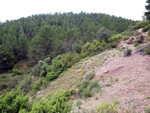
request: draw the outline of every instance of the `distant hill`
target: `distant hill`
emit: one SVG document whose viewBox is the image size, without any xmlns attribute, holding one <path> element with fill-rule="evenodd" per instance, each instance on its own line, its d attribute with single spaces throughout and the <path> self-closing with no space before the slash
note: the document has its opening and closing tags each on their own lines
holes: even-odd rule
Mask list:
<svg viewBox="0 0 150 113">
<path fill-rule="evenodd" d="M 23 59 L 30 59 L 33 63 L 37 63 L 37 61 L 45 58 L 49 56 L 51 59 L 60 54 L 74 51 L 79 52 L 81 51 L 81 47 L 87 42 L 91 42 L 95 39 L 99 41 L 103 41 L 103 40 L 107 42 L 107 39 L 104 39 L 106 34 L 101 34 L 101 32 L 103 32 L 101 28 L 105 28 L 104 31 L 106 31 L 107 36 L 106 37 L 107 38 L 117 33 L 119 33 L 123 32 L 130 26 L 135 25 L 135 21 L 122 18 L 99 13 L 84 13 L 82 12 L 78 14 L 75 14 L 71 12 L 67 13 L 59 14 L 60 13 L 50 14 L 34 15 L 26 18 L 22 18 L 17 20 L 9 21 L 0 24 L 0 53 L 1 57 L 0 62 L 0 68 L 1 72 L 10 69 L 14 66 L 14 64 Z"/>
</svg>

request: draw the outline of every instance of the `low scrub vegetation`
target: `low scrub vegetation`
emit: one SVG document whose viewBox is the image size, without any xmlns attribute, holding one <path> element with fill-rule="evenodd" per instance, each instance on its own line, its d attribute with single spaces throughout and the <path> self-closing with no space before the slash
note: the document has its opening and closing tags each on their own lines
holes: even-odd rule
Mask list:
<svg viewBox="0 0 150 113">
<path fill-rule="evenodd" d="M 0 112 L 3 113 L 17 113 L 22 109 L 28 109 L 29 96 L 22 92 L 20 88 L 19 88 L 15 90 L 14 89 L 7 93 L 6 94 L 5 96 L 0 96 Z"/>
<path fill-rule="evenodd" d="M 62 90 L 58 91 L 53 94 L 49 94 L 46 98 L 46 99 L 39 100 L 38 102 L 33 103 L 33 105 L 29 103 L 29 96 L 22 92 L 20 88 L 19 88 L 15 90 L 14 89 L 7 93 L 3 96 L 0 96 L 0 112 L 3 113 L 59 113 L 66 113 L 70 111 L 72 107 L 72 102 L 70 102 L 68 103 L 69 98 L 73 93 L 74 95 L 75 90 L 74 89 L 68 90 Z"/>
<path fill-rule="evenodd" d="M 79 90 L 78 93 L 79 96 L 82 97 L 86 98 L 91 97 L 93 96 L 93 92 L 96 92 L 100 90 L 100 85 L 99 87 L 98 81 L 92 81 L 86 80 L 84 81 L 78 85 Z"/>
<path fill-rule="evenodd" d="M 86 79 L 89 80 L 93 79 L 95 75 L 95 72 L 94 71 L 90 72 L 90 73 L 86 75 Z"/>
<path fill-rule="evenodd" d="M 147 45 L 144 50 L 146 54 L 149 54 L 150 56 L 150 44 L 147 44 Z"/>
<path fill-rule="evenodd" d="M 132 52 L 132 50 L 128 48 L 127 47 L 124 51 L 124 56 L 127 57 L 125 56 L 130 56 Z"/>
<path fill-rule="evenodd" d="M 116 105 L 112 102 L 110 105 L 107 101 L 105 104 L 102 100 L 101 104 L 97 107 L 96 113 L 119 113 L 118 109 L 119 110 L 120 109 L 114 106 Z"/>
<path fill-rule="evenodd" d="M 12 76 L 21 75 L 23 73 L 16 67 L 14 68 L 13 68 L 12 72 Z"/>
</svg>

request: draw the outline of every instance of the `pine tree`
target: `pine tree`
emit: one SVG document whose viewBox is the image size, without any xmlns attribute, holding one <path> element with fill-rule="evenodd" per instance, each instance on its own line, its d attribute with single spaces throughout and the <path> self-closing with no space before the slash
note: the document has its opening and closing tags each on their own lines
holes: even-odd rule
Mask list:
<svg viewBox="0 0 150 113">
<path fill-rule="evenodd" d="M 148 12 L 145 12 L 146 19 L 149 20 L 150 20 L 150 0 L 148 0 L 146 1 L 147 5 L 145 7 L 147 11 Z"/>
<path fill-rule="evenodd" d="M 40 31 L 31 41 L 29 50 L 30 54 L 29 55 L 30 59 L 32 59 L 33 63 L 38 61 L 39 60 L 46 58 L 48 56 L 52 57 L 52 54 L 56 54 L 54 53 L 53 52 L 54 46 L 54 42 L 56 38 L 55 35 L 56 35 L 55 31 L 56 31 L 55 27 L 49 26 L 44 26 Z"/>
<path fill-rule="evenodd" d="M 20 52 L 19 55 L 20 59 L 25 58 L 26 58 L 27 53 L 28 49 L 28 43 L 26 35 L 24 33 L 20 33 L 22 34 L 20 35 L 18 41 L 19 39 L 18 43 L 19 42 L 18 46 L 19 44 L 18 48 Z"/>
</svg>

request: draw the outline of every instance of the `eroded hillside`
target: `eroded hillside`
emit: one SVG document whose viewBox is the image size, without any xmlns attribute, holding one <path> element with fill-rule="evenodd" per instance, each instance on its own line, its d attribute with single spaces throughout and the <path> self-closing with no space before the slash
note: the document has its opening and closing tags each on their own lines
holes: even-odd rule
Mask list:
<svg viewBox="0 0 150 113">
<path fill-rule="evenodd" d="M 98 85 L 99 89 L 97 92 L 92 89 L 92 94 L 93 95 L 88 98 L 81 97 L 77 94 L 73 99 L 74 101 L 73 108 L 72 112 L 85 112 L 87 113 L 96 112 L 97 107 L 102 101 L 106 102 L 108 101 L 109 103 L 114 102 L 119 109 L 119 113 L 127 112 L 131 113 L 133 112 L 137 112 L 144 113 L 145 109 L 149 108 L 150 106 L 150 96 L 150 92 L 149 88 L 150 84 L 150 59 L 149 55 L 142 54 L 142 53 L 137 51 L 139 47 L 134 47 L 134 43 L 130 44 L 127 44 L 128 40 L 126 41 L 121 41 L 121 43 L 117 46 L 120 48 L 108 50 L 98 55 L 84 59 L 75 65 L 67 71 L 64 73 L 62 73 L 58 79 L 50 83 L 48 87 L 38 92 L 36 97 L 38 98 L 42 98 L 49 92 L 56 92 L 54 91 L 64 88 L 62 89 L 67 89 L 75 86 L 77 89 L 76 94 L 79 90 L 78 85 L 85 81 L 88 74 L 93 71 L 95 73 L 93 78 L 89 81 L 98 81 L 99 87 Z M 124 55 L 125 47 L 128 48 L 132 49 L 132 51 L 131 55 L 125 57 Z M 144 36 L 145 37 L 144 41 L 148 39 L 147 34 L 149 33 L 141 33 L 140 35 Z M 79 102 L 81 102 L 80 108 L 77 104 Z M 131 37 L 138 37 L 136 36 L 130 36 L 129 41 Z M 141 29 L 140 32 L 142 32 Z"/>
</svg>

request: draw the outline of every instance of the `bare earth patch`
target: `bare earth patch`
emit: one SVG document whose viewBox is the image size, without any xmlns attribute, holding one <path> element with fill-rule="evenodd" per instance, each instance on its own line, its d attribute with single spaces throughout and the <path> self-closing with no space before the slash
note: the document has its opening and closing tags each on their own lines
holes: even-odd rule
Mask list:
<svg viewBox="0 0 150 113">
<path fill-rule="evenodd" d="M 150 94 L 150 88 L 149 90 L 150 84 L 150 57 L 146 55 L 144 56 L 143 56 L 139 54 L 132 54 L 131 56 L 127 57 L 119 57 L 117 56 L 108 58 L 102 66 L 95 68 L 96 75 L 94 79 L 95 80 L 99 80 L 99 84 L 100 84 L 102 88 L 101 89 L 103 92 L 103 94 L 98 93 L 98 100 L 93 97 L 88 100 L 84 101 L 83 99 L 82 109 L 87 109 L 85 110 L 90 111 L 95 108 L 96 110 L 96 106 L 101 103 L 102 99 L 104 101 L 118 101 L 119 103 L 118 105 L 120 113 L 124 113 L 127 109 L 129 109 L 129 113 L 137 112 L 144 113 L 144 109 L 150 106 L 150 98 L 149 100 Z M 109 79 L 115 78 L 119 79 L 115 82 L 111 83 Z M 104 77 L 104 81 L 105 82 L 101 81 L 101 77 L 102 73 Z M 107 72 L 108 73 L 103 73 L 104 68 L 105 70 L 106 68 Z M 110 82 L 110 86 L 106 86 L 104 85 Z"/>
</svg>

